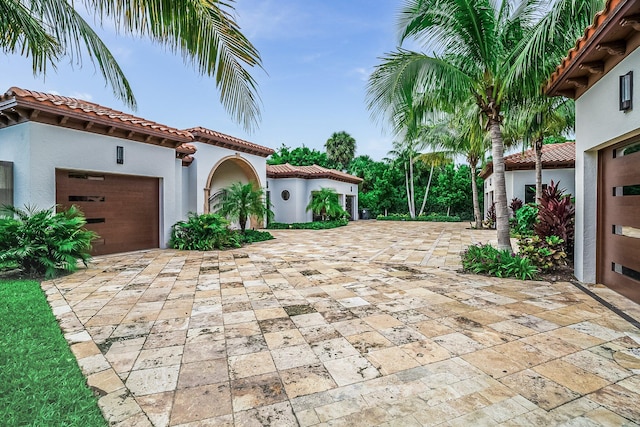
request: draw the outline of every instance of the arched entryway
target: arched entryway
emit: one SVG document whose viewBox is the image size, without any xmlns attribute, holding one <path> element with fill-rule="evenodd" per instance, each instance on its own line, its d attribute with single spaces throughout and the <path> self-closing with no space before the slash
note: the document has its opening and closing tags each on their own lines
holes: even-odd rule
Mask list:
<svg viewBox="0 0 640 427">
<path fill-rule="evenodd" d="M 210 171 L 204 191 L 205 193 L 204 202 L 205 200 L 204 212 L 211 212 L 213 207 L 212 202 L 216 195 L 223 189 L 234 183 L 240 182 L 244 184 L 250 182 L 261 187 L 260 179 L 255 169 L 251 163 L 239 155 L 235 155 L 226 157 L 218 161 Z M 253 228 L 260 228 L 263 226 L 262 222 L 252 217 L 249 225 Z"/>
</svg>

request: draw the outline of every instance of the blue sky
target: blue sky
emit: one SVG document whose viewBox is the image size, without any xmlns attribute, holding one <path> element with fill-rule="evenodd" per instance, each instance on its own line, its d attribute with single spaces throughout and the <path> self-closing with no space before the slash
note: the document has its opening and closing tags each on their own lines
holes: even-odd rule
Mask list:
<svg viewBox="0 0 640 427">
<path fill-rule="evenodd" d="M 365 100 L 367 78 L 383 54 L 394 50 L 397 43 L 396 16 L 402 1 L 395 0 L 236 0 L 237 20 L 243 31 L 260 51 L 265 70 L 254 70 L 262 102 L 262 120 L 259 128 L 250 135 L 233 122 L 220 105 L 213 80 L 200 75 L 179 56 L 147 41 L 118 35 L 110 28 L 102 28 L 99 33 L 118 60 L 131 84 L 138 103 L 138 110 L 133 113 L 144 118 L 179 128 L 203 126 L 276 149 L 283 143 L 291 147 L 304 145 L 324 151 L 324 142 L 333 132 L 345 130 L 357 140 L 357 155 L 367 154 L 376 159 L 382 159 L 391 148 L 392 135 L 384 131 L 382 123 L 372 121 Z M 0 90 L 4 92 L 12 86 L 81 98 L 112 108 L 130 112 L 113 94 L 85 55 L 82 67 L 63 61 L 45 77 L 32 75 L 30 62 L 18 56 L 0 56 Z"/>
</svg>

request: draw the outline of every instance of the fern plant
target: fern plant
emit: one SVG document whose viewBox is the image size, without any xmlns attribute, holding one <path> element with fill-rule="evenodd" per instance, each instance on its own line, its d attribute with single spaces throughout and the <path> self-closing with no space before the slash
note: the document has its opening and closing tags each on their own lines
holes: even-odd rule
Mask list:
<svg viewBox="0 0 640 427">
<path fill-rule="evenodd" d="M 4 206 L 1 211 L 0 224 L 0 264 L 17 265 L 24 273 L 32 275 L 43 275 L 47 278 L 51 278 L 63 271 L 72 272 L 77 270 L 77 261 L 81 260 L 86 267 L 90 257 L 91 242 L 98 237 L 96 233 L 85 229 L 86 221 L 82 213 L 77 207 L 73 206 L 66 210 L 55 213 L 55 206 L 48 209 L 39 210 L 34 207 L 17 208 L 13 206 Z"/>
</svg>

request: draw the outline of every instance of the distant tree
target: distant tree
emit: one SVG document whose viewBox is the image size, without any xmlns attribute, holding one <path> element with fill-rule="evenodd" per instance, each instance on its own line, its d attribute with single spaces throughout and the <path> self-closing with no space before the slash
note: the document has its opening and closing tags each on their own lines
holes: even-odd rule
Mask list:
<svg viewBox="0 0 640 427">
<path fill-rule="evenodd" d="M 331 169 L 335 169 L 339 167 L 335 162 L 329 159 L 326 153 L 314 149 L 310 149 L 306 146 L 298 147 L 292 149 L 283 144 L 279 149 L 268 158 L 267 163 L 271 165 L 275 165 L 288 163 L 297 166 L 305 166 L 316 165 Z"/>
<path fill-rule="evenodd" d="M 344 210 L 340 205 L 337 192 L 331 188 L 322 188 L 318 191 L 314 191 L 312 194 L 312 198 L 306 208 L 307 211 L 311 211 L 315 214 L 321 216 L 323 221 L 338 219 L 347 213 Z"/>
<path fill-rule="evenodd" d="M 341 167 L 339 168 L 344 170 L 354 157 L 356 149 L 356 142 L 354 138 L 345 131 L 341 131 L 339 132 L 334 132 L 328 140 L 326 141 L 325 146 L 328 158 L 337 163 Z"/>
<path fill-rule="evenodd" d="M 213 77 L 220 92 L 220 101 L 233 118 L 249 130 L 255 127 L 260 117 L 259 102 L 256 83 L 249 73 L 248 68 L 261 65 L 260 53 L 241 32 L 235 20 L 233 4 L 235 0 L 221 1 L 184 0 L 169 2 L 162 0 L 128 1 L 100 0 L 78 0 L 91 15 L 97 24 L 107 23 L 128 34 L 147 37 L 171 51 L 181 53 L 186 63 L 193 65 L 201 74 Z M 82 48 L 86 48 L 88 54 L 116 95 L 131 107 L 135 107 L 135 100 L 129 83 L 119 65 L 108 48 L 79 13 L 73 1 L 49 0 L 0 0 L 0 52 L 31 57 L 33 72 L 45 74 L 48 66 L 54 66 L 66 55 L 73 62 L 80 62 Z"/>
<path fill-rule="evenodd" d="M 224 216 L 231 220 L 235 220 L 239 221 L 241 230 L 244 234 L 248 218 L 254 216 L 263 219 L 271 214 L 266 205 L 264 190 L 252 183 L 242 184 L 241 182 L 237 182 L 223 189 L 214 201 L 214 211 L 219 214 Z"/>
</svg>

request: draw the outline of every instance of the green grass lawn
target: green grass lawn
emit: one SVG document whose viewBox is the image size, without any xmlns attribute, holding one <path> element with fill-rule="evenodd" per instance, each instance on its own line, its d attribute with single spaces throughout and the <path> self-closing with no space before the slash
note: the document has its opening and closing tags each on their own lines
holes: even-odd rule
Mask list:
<svg viewBox="0 0 640 427">
<path fill-rule="evenodd" d="M 89 388 L 59 328 L 38 282 L 23 280 L 9 281 L 0 279 L 0 425 L 8 426 L 106 426 L 94 396 Z"/>
</svg>

